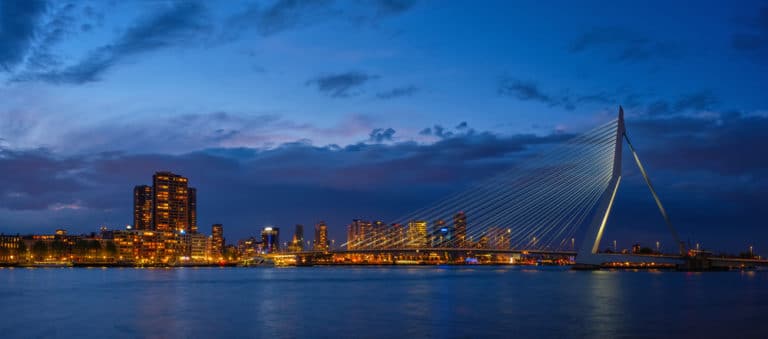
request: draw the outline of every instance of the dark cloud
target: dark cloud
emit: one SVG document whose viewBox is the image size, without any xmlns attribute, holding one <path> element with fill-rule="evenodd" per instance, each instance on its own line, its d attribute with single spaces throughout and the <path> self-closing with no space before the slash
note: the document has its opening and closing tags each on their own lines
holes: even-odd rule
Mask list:
<svg viewBox="0 0 768 339">
<path fill-rule="evenodd" d="M 377 93 L 376 96 L 377 98 L 385 100 L 403 97 L 412 96 L 420 90 L 414 86 L 407 86 L 405 87 L 399 87 L 386 91 Z"/>
<path fill-rule="evenodd" d="M 722 175 L 740 176 L 744 175 L 763 178 L 768 176 L 768 158 L 759 155 L 759 149 L 768 135 L 768 118 L 760 116 L 740 116 L 733 114 L 725 114 L 720 117 L 703 119 L 694 117 L 678 116 L 667 118 L 659 118 L 649 117 L 628 122 L 630 132 L 648 140 L 643 142 L 651 148 L 646 152 L 660 168 L 673 169 L 684 172 L 708 171 Z"/>
<path fill-rule="evenodd" d="M 0 69 L 8 72 L 23 60 L 35 36 L 35 29 L 39 21 L 46 10 L 46 1 L 36 0 L 14 1 L 0 1 Z"/>
<path fill-rule="evenodd" d="M 30 51 L 25 64 L 25 71 L 39 71 L 62 65 L 59 57 L 52 52 L 52 48 L 58 43 L 75 32 L 75 26 L 77 19 L 75 15 L 76 4 L 65 4 L 57 7 L 52 5 L 50 10 L 51 14 L 46 20 L 41 20 L 41 27 L 38 29 L 36 42 Z"/>
<path fill-rule="evenodd" d="M 552 94 L 546 93 L 539 88 L 537 84 L 531 81 L 526 81 L 510 78 L 505 78 L 500 81 L 497 92 L 501 95 L 510 96 L 523 101 L 535 101 L 547 104 L 549 107 L 561 106 L 568 110 L 574 110 L 575 106 L 568 96 L 557 96 Z"/>
<path fill-rule="evenodd" d="M 369 137 L 369 141 L 380 143 L 386 141 L 392 141 L 393 137 L 396 132 L 394 129 L 390 128 L 385 129 L 381 128 L 376 128 L 370 132 Z"/>
<path fill-rule="evenodd" d="M 73 65 L 44 72 L 33 72 L 22 74 L 16 77 L 16 81 L 35 80 L 41 80 L 53 83 L 62 83 L 81 84 L 101 80 L 101 75 L 116 65 L 140 54 L 186 43 L 193 43 L 210 28 L 206 20 L 206 10 L 202 5 L 196 2 L 179 2 L 155 14 L 140 20 L 122 34 L 113 42 L 91 51 L 82 59 Z"/>
<path fill-rule="evenodd" d="M 299 222 L 312 223 L 322 219 L 332 222 L 334 233 L 341 230 L 338 226 L 355 216 L 363 214 L 390 219 L 471 182 L 480 177 L 491 175 L 517 159 L 527 156 L 528 150 L 561 141 L 568 136 L 557 135 L 547 136 L 524 135 L 502 136 L 489 133 L 473 133 L 443 139 L 431 144 L 422 144 L 410 141 L 381 143 L 359 143 L 346 146 L 314 146 L 306 141 L 290 142 L 271 148 L 221 148 L 176 155 L 160 154 L 130 154 L 119 152 L 92 153 L 88 156 L 61 157 L 46 151 L 3 151 L 0 155 L 0 173 L 11 173 L 0 177 L 0 225 L 23 227 L 58 227 L 54 222 L 57 216 L 77 211 L 81 224 L 73 225 L 73 232 L 91 231 L 101 224 L 124 225 L 131 220 L 131 188 L 137 184 L 149 183 L 152 172 L 159 170 L 170 170 L 187 175 L 198 190 L 201 221 L 203 225 L 219 221 L 226 223 L 230 234 L 244 235 L 256 225 L 268 224 L 289 225 Z M 30 219 L 19 214 L 34 209 L 36 215 L 45 216 L 40 223 L 29 225 Z M 394 129 L 380 129 L 371 135 L 384 141 L 391 139 Z"/>
<path fill-rule="evenodd" d="M 756 18 L 751 18 L 741 23 L 742 28 L 739 32 L 732 34 L 731 44 L 734 49 L 744 52 L 755 52 L 764 55 L 768 55 L 768 7 L 764 7 L 760 9 Z"/>
<path fill-rule="evenodd" d="M 468 123 L 466 121 L 464 121 L 460 123 L 456 126 L 457 131 L 458 130 L 463 130 L 468 128 Z"/>
<path fill-rule="evenodd" d="M 653 116 L 671 115 L 691 111 L 696 112 L 710 110 L 717 104 L 718 100 L 711 91 L 707 91 L 705 90 L 684 95 L 672 101 L 662 99 L 656 100 L 647 105 L 646 112 L 647 114 Z"/>
<path fill-rule="evenodd" d="M 304 139 L 267 148 L 216 148 L 175 155 L 108 152 L 61 156 L 44 149 L 23 151 L 0 148 L 0 224 L 7 232 L 50 231 L 66 220 L 75 232 L 93 231 L 99 224 L 124 225 L 131 220 L 131 188 L 137 184 L 149 183 L 152 172 L 165 169 L 187 175 L 198 189 L 201 225 L 224 222 L 232 239 L 252 234 L 262 225 L 311 224 L 321 219 L 329 221 L 333 237 L 343 237 L 343 225 L 352 218 L 361 216 L 391 220 L 527 159 L 541 149 L 568 139 L 573 135 L 554 133 L 543 136 L 523 134 L 505 136 L 486 132 L 449 132 L 437 125 L 424 134 L 445 136 L 432 144 L 391 140 L 395 129 L 375 129 L 370 135 L 371 141 L 342 146 L 316 146 Z M 768 117 L 731 113 L 707 118 L 684 116 L 661 117 L 647 116 L 627 120 L 628 132 L 674 221 L 685 237 L 693 232 L 701 238 L 721 233 L 723 225 L 737 225 L 746 235 L 757 231 L 762 221 L 756 220 L 753 210 L 768 203 L 764 193 L 768 188 L 768 160 L 760 156 L 768 127 Z M 632 227 L 650 227 L 657 224 L 663 232 L 663 222 L 657 215 L 651 198 L 628 157 L 621 192 L 622 199 L 617 202 L 615 220 Z M 230 122 L 232 117 L 222 113 L 181 118 L 193 127 L 218 121 Z"/>
<path fill-rule="evenodd" d="M 329 17 L 334 12 L 328 7 L 334 2 L 331 0 L 279 0 L 266 7 L 262 7 L 260 3 L 255 3 L 236 15 L 230 19 L 230 25 L 232 29 L 241 30 L 251 27 L 255 27 L 257 32 L 264 36 L 272 35 L 287 30 L 301 26 L 308 25 L 315 22 Z M 227 32 L 227 34 L 234 35 L 239 34 L 239 32 Z"/>
<path fill-rule="evenodd" d="M 679 47 L 669 42 L 660 41 L 656 41 L 643 34 L 621 27 L 596 27 L 582 35 L 570 44 L 569 50 L 573 53 L 579 53 L 586 52 L 591 50 L 600 53 L 610 55 L 612 59 L 621 62 L 628 62 L 643 61 L 655 58 L 666 58 L 678 56 L 681 52 Z"/>
<path fill-rule="evenodd" d="M 368 81 L 378 79 L 380 76 L 367 74 L 355 71 L 351 71 L 344 73 L 323 75 L 307 81 L 305 85 L 315 85 L 319 91 L 325 95 L 335 98 L 342 98 L 359 95 L 361 93 L 358 89 Z"/>
</svg>

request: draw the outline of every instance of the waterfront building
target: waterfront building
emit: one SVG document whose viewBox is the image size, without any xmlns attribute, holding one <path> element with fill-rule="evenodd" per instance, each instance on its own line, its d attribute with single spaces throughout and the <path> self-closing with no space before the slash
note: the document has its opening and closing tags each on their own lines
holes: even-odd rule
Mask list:
<svg viewBox="0 0 768 339">
<path fill-rule="evenodd" d="M 262 252 L 262 244 L 260 240 L 254 237 L 250 237 L 248 238 L 239 240 L 238 242 L 237 249 L 239 256 L 243 258 L 252 258 L 258 254 Z"/>
<path fill-rule="evenodd" d="M 467 240 L 467 218 L 466 214 L 462 211 L 454 215 L 454 221 L 455 243 L 455 247 L 460 248 L 464 248 L 469 247 Z"/>
<path fill-rule="evenodd" d="M 454 231 L 453 227 L 448 225 L 445 220 L 440 219 L 434 222 L 434 226 L 432 229 L 432 233 L 430 234 L 431 246 L 437 248 L 444 248 L 451 247 L 455 239 Z"/>
<path fill-rule="evenodd" d="M 279 227 L 265 227 L 262 232 L 261 235 L 263 247 L 263 252 L 270 253 L 279 252 L 280 248 L 279 237 Z"/>
<path fill-rule="evenodd" d="M 304 226 L 298 223 L 295 227 L 295 231 L 290 245 L 289 247 L 289 251 L 294 252 L 299 252 L 303 251 L 304 237 Z"/>
<path fill-rule="evenodd" d="M 198 233 L 197 216 L 197 192 L 196 188 L 190 187 L 188 189 L 188 215 L 189 229 L 189 233 L 195 234 Z"/>
<path fill-rule="evenodd" d="M 330 248 L 329 243 L 327 226 L 324 221 L 321 221 L 315 225 L 314 246 L 314 250 L 319 251 L 328 251 Z"/>
<path fill-rule="evenodd" d="M 145 185 L 141 185 L 139 186 L 135 186 L 134 191 L 134 200 L 133 198 L 134 205 L 133 224 L 133 228 L 137 230 L 151 230 L 152 228 L 153 217 L 152 198 L 152 187 Z"/>
<path fill-rule="evenodd" d="M 358 219 L 353 219 L 352 223 L 348 226 L 347 239 L 347 249 L 351 250 L 355 249 L 359 249 L 368 245 L 371 240 L 372 224 L 370 221 L 366 221 Z"/>
<path fill-rule="evenodd" d="M 422 248 L 427 247 L 427 243 L 428 239 L 427 234 L 427 228 L 428 224 L 427 221 L 419 220 L 413 220 L 408 223 L 407 238 L 408 238 L 407 247 L 414 248 Z"/>
<path fill-rule="evenodd" d="M 191 232 L 189 217 L 189 194 L 188 179 L 180 175 L 177 175 L 171 172 L 158 172 L 153 175 L 153 185 L 152 189 L 153 197 L 152 205 L 153 211 L 153 229 L 157 231 L 166 232 L 181 232 L 179 231 Z"/>
<path fill-rule="evenodd" d="M 407 247 L 407 242 L 406 231 L 405 227 L 401 224 L 397 223 L 392 223 L 389 233 L 389 239 L 387 239 L 387 244 L 383 248 L 403 248 Z"/>
<path fill-rule="evenodd" d="M 222 224 L 213 224 L 212 227 L 211 240 L 212 244 L 211 249 L 211 255 L 210 255 L 213 259 L 218 260 L 224 255 L 225 242 L 223 226 Z"/>
<path fill-rule="evenodd" d="M 375 221 L 372 226 L 370 247 L 375 248 L 380 248 L 386 246 L 387 238 L 387 230 L 388 232 L 387 225 L 382 221 Z"/>
<path fill-rule="evenodd" d="M 8 235 L 0 234 L 0 262 L 14 262 L 23 259 L 25 253 L 21 253 L 24 249 L 24 245 L 22 245 L 22 238 L 18 235 Z"/>
</svg>

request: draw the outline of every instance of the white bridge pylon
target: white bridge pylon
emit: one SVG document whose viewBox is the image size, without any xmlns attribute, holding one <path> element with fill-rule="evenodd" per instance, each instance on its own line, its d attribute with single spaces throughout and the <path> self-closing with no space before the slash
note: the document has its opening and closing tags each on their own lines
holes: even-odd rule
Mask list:
<svg viewBox="0 0 768 339">
<path fill-rule="evenodd" d="M 669 231 L 676 242 L 680 247 L 681 256 L 685 250 L 684 243 L 680 241 L 679 235 L 672 224 L 666 210 L 663 206 L 637 153 L 632 145 L 626 132 L 623 107 L 619 106 L 619 116 L 617 120 L 616 141 L 614 156 L 613 174 L 608 189 L 603 193 L 602 206 L 597 209 L 603 212 L 596 214 L 585 236 L 585 240 L 578 253 L 576 262 L 580 264 L 599 265 L 607 261 L 643 261 L 647 259 L 628 255 L 617 256 L 598 255 L 600 243 L 614 203 L 622 179 L 621 166 L 623 141 L 626 141 L 632 154 L 634 161 L 651 193 L 656 204 L 665 221 Z"/>
</svg>

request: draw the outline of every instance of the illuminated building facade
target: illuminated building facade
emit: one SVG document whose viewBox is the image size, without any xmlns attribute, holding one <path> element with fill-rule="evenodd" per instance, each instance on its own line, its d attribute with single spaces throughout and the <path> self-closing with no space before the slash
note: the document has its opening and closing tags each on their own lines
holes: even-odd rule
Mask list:
<svg viewBox="0 0 768 339">
<path fill-rule="evenodd" d="M 366 246 L 372 239 L 372 230 L 373 226 L 370 221 L 365 221 L 357 219 L 354 219 L 348 227 L 347 238 L 347 249 L 351 250 L 355 249 L 359 249 Z"/>
<path fill-rule="evenodd" d="M 141 185 L 139 186 L 135 186 L 134 191 L 134 204 L 133 227 L 137 230 L 152 230 L 153 215 L 152 200 L 153 202 L 152 187 L 145 185 Z"/>
<path fill-rule="evenodd" d="M 212 224 L 211 243 L 211 257 L 216 260 L 220 259 L 223 255 L 225 244 L 224 232 L 222 224 Z"/>
<path fill-rule="evenodd" d="M 407 238 L 408 238 L 407 247 L 414 248 L 422 248 L 427 247 L 427 243 L 428 239 L 427 234 L 427 221 L 419 220 L 413 220 L 408 223 Z"/>
<path fill-rule="evenodd" d="M 295 227 L 295 231 L 290 245 L 289 250 L 293 252 L 298 252 L 303 251 L 304 239 L 304 226 L 298 223 Z"/>
<path fill-rule="evenodd" d="M 430 242 L 432 247 L 439 248 L 445 248 L 452 247 L 455 240 L 455 232 L 453 227 L 448 225 L 445 220 L 438 220 L 434 222 L 434 226 L 430 235 Z"/>
<path fill-rule="evenodd" d="M 196 188 L 188 187 L 188 215 L 189 229 L 189 233 L 195 234 L 198 233 L 197 214 L 197 204 L 196 202 L 197 192 Z"/>
<path fill-rule="evenodd" d="M 270 253 L 279 252 L 280 248 L 279 237 L 279 227 L 265 227 L 261 233 L 263 250 L 266 253 Z"/>
<path fill-rule="evenodd" d="M 17 235 L 8 235 L 0 234 L 0 262 L 11 262 L 20 260 L 24 255 L 24 253 L 20 253 L 20 249 L 22 249 L 23 245 L 20 245 L 22 241 L 21 237 Z"/>
<path fill-rule="evenodd" d="M 468 247 L 467 236 L 467 215 L 463 212 L 458 212 L 454 217 L 455 245 L 458 248 L 464 248 Z"/>
<path fill-rule="evenodd" d="M 323 220 L 315 225 L 314 248 L 314 250 L 319 251 L 328 251 L 330 248 L 329 243 L 327 226 Z"/>
<path fill-rule="evenodd" d="M 182 176 L 174 174 L 170 172 L 158 172 L 153 175 L 153 224 L 154 230 L 165 232 L 181 232 L 179 231 L 191 232 L 189 217 L 189 200 L 188 179 Z"/>
</svg>

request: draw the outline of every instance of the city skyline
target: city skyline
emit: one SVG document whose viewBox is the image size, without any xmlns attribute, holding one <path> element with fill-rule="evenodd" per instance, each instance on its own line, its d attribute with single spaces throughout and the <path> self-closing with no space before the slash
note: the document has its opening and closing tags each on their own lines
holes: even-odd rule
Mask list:
<svg viewBox="0 0 768 339">
<path fill-rule="evenodd" d="M 551 11 L 531 3 L 488 2 L 368 1 L 347 5 L 338 1 L 272 1 L 248 3 L 173 2 L 67 3 L 37 1 L 5 2 L 0 25 L 0 156 L 0 232 L 27 234 L 64 228 L 81 234 L 105 225 L 116 228 L 132 223 L 132 200 L 126 192 L 157 171 L 180 172 L 196 181 L 196 220 L 203 228 L 221 222 L 235 240 L 257 235 L 264 226 L 287 228 L 326 221 L 329 239 L 343 240 L 350 220 L 392 220 L 525 159 L 530 155 L 612 118 L 619 103 L 625 107 L 632 136 L 683 239 L 734 252 L 751 245 L 768 249 L 768 237 L 759 210 L 767 203 L 766 160 L 759 156 L 768 126 L 767 100 L 762 93 L 766 70 L 766 4 L 754 0 L 735 5 L 714 2 L 665 4 L 663 11 L 642 4 L 558 3 L 562 11 Z M 637 171 L 627 170 L 607 238 L 652 243 L 664 236 L 664 220 L 658 215 Z M 733 236 L 725 239 L 718 235 L 725 229 Z"/>
</svg>

